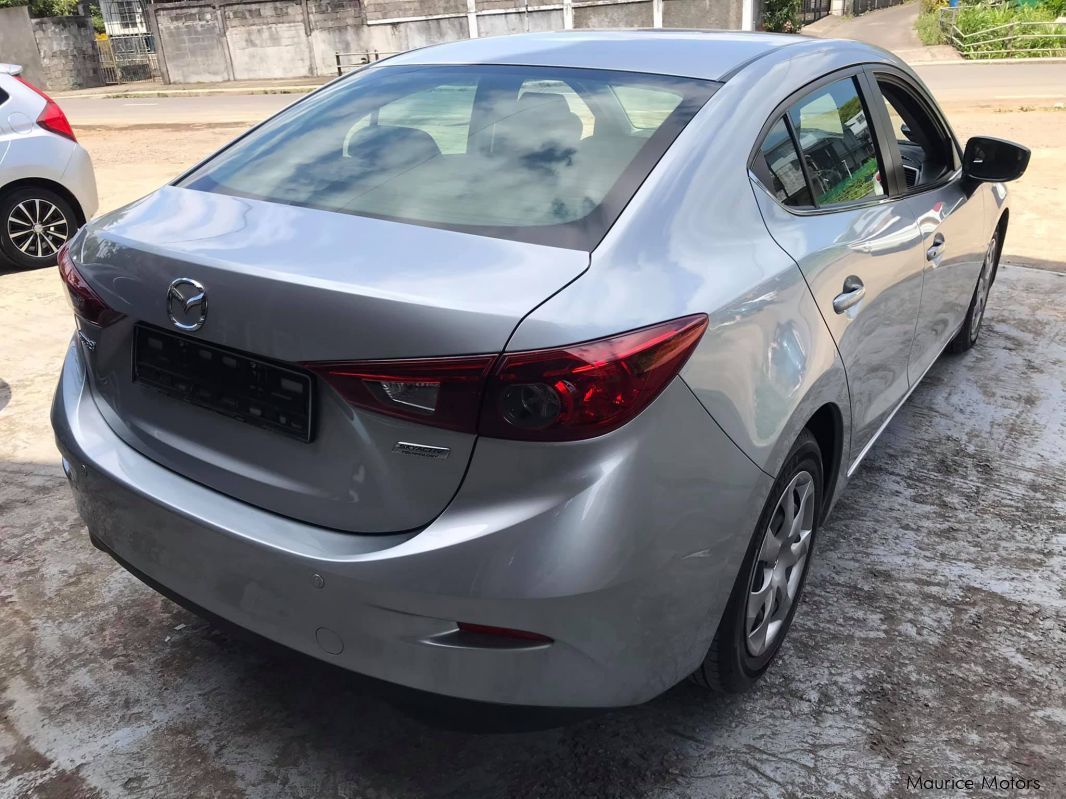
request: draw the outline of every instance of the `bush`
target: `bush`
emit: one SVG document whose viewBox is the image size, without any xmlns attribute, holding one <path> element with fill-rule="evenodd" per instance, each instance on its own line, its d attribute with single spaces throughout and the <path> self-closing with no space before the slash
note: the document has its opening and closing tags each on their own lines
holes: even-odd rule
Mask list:
<svg viewBox="0 0 1066 799">
<path fill-rule="evenodd" d="M 764 7 L 763 20 L 763 26 L 765 31 L 790 33 L 798 31 L 800 27 L 799 16 L 801 5 L 801 0 L 766 0 Z"/>
<path fill-rule="evenodd" d="M 970 58 L 1056 54 L 1066 52 L 1066 24 L 1053 24 L 1059 13 L 1046 4 L 1034 6 L 963 6 L 958 13 L 954 22 L 962 35 L 971 34 L 970 38 L 962 38 L 955 44 L 962 54 Z M 1046 23 L 1018 29 L 1018 33 L 1026 38 L 1010 38 L 1012 31 L 1008 28 L 991 31 L 981 37 L 971 35 L 1015 22 L 1024 23 Z"/>
<path fill-rule="evenodd" d="M 6 7 L 29 6 L 29 13 L 31 17 L 38 18 L 43 17 L 72 15 L 77 13 L 77 0 L 0 0 L 0 8 Z"/>
<path fill-rule="evenodd" d="M 940 28 L 939 11 L 932 11 L 919 14 L 915 26 L 919 38 L 924 45 L 929 46 L 941 44 L 945 43 L 945 38 Z"/>
</svg>

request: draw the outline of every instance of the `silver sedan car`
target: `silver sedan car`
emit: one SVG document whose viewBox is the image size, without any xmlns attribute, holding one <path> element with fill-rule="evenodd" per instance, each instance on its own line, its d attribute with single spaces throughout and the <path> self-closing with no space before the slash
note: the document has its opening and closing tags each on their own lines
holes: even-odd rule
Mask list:
<svg viewBox="0 0 1066 799">
<path fill-rule="evenodd" d="M 63 250 L 60 267 L 78 321 L 54 403 L 53 423 L 73 492 L 94 544 L 162 593 L 302 652 L 387 681 L 447 696 L 513 705 L 573 708 L 612 707 L 644 702 L 690 675 L 709 688 L 733 692 L 749 687 L 772 664 L 796 612 L 819 527 L 879 434 L 941 352 L 964 352 L 976 342 L 1009 220 L 1005 182 L 1023 174 L 1029 151 L 1002 140 L 976 138 L 962 148 L 923 83 L 895 56 L 859 43 L 756 34 L 649 31 L 521 35 L 445 44 L 382 61 L 336 81 L 284 110 L 159 191 L 90 223 Z"/>
</svg>

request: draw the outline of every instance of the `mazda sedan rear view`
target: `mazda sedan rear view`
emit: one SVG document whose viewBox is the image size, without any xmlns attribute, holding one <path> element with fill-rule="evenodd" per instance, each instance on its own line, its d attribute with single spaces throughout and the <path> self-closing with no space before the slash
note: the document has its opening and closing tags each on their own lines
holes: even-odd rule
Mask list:
<svg viewBox="0 0 1066 799">
<path fill-rule="evenodd" d="M 770 667 L 795 614 L 819 529 L 862 457 L 941 351 L 964 352 L 976 342 L 1009 219 L 1005 182 L 1023 173 L 1029 151 L 998 139 L 976 138 L 963 149 L 920 80 L 892 55 L 864 45 L 771 35 L 686 32 L 586 33 L 502 36 L 431 47 L 375 63 L 300 100 L 159 191 L 88 224 L 61 253 L 60 266 L 78 322 L 53 407 L 53 425 L 80 511 L 95 544 L 154 587 L 204 612 L 357 672 L 437 694 L 514 705 L 607 708 L 646 701 L 689 675 L 715 690 L 742 691 Z"/>
</svg>

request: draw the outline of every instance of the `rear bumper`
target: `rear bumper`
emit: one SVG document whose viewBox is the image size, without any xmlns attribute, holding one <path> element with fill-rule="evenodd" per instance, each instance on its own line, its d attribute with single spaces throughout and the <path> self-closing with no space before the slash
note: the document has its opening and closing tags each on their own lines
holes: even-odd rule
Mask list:
<svg viewBox="0 0 1066 799">
<path fill-rule="evenodd" d="M 168 471 L 123 443 L 107 426 L 92 398 L 76 343 L 71 345 L 55 399 L 52 421 L 78 507 L 94 539 L 129 568 L 213 614 L 294 649 L 369 676 L 447 696 L 506 704 L 561 707 L 611 707 L 643 702 L 671 686 L 697 666 L 716 627 L 770 481 L 720 431 L 684 385 L 677 381 L 643 414 L 621 430 L 590 442 L 545 446 L 481 439 L 460 493 L 442 515 L 421 531 L 394 535 L 360 535 L 313 527 L 242 503 Z M 544 645 L 471 636 L 457 632 L 455 620 L 535 631 L 555 639 Z"/>
</svg>

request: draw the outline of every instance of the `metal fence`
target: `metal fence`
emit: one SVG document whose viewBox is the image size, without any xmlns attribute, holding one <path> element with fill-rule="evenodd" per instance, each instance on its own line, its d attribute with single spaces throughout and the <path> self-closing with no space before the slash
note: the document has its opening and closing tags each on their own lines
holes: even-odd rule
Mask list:
<svg viewBox="0 0 1066 799">
<path fill-rule="evenodd" d="M 136 35 L 113 36 L 96 41 L 105 82 L 109 84 L 160 79 L 160 72 L 153 37 L 149 34 L 134 34 Z"/>
<path fill-rule="evenodd" d="M 803 0 L 801 8 L 800 21 L 802 25 L 809 24 L 830 14 L 830 0 Z"/>
<path fill-rule="evenodd" d="M 945 38 L 963 57 L 972 59 L 1049 56 L 1066 56 L 1066 23 L 1051 21 L 1016 21 L 964 34 L 956 24 L 958 8 L 948 8 L 941 11 L 939 22 Z"/>
<path fill-rule="evenodd" d="M 351 70 L 392 55 L 395 55 L 403 51 L 363 51 L 359 52 L 349 52 L 345 53 L 339 52 L 335 53 L 337 75 L 342 75 Z"/>
<path fill-rule="evenodd" d="M 106 32 L 106 38 L 98 39 L 97 45 L 105 80 L 108 84 L 161 79 L 154 38 L 150 32 L 148 5 L 147 0 L 100 0 L 100 8 Z"/>
<path fill-rule="evenodd" d="M 904 0 L 852 0 L 852 13 L 857 16 L 863 14 L 873 11 L 901 4 Z"/>
</svg>

